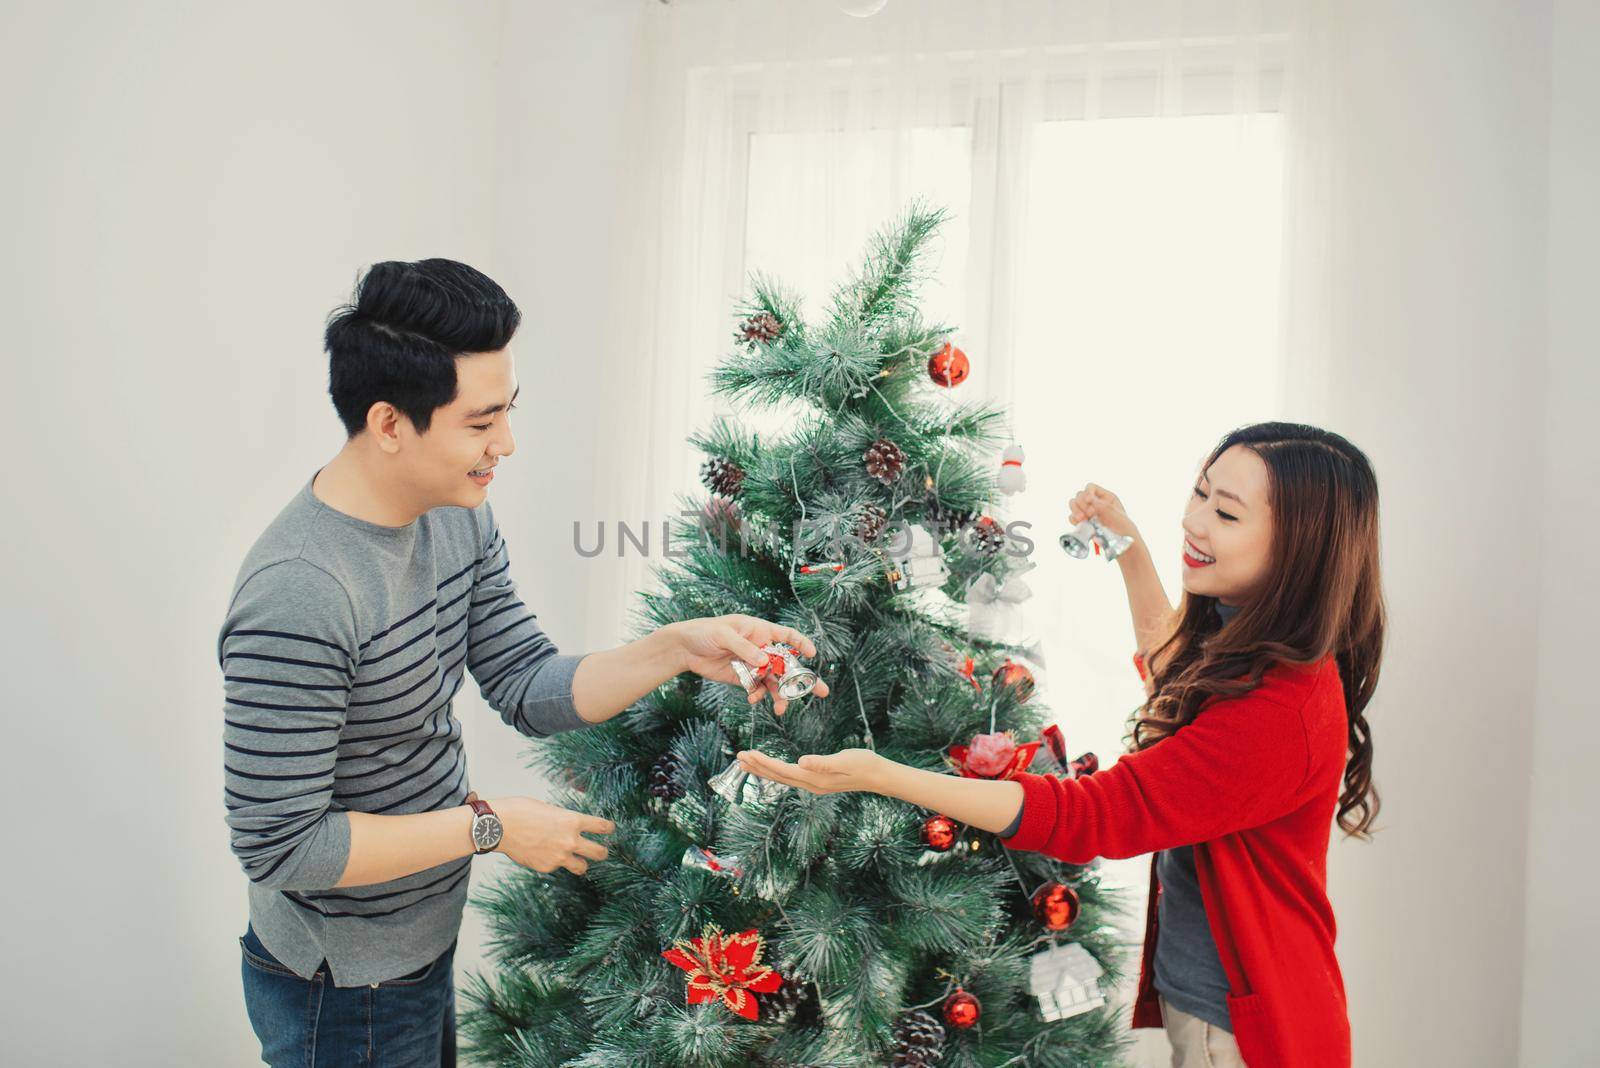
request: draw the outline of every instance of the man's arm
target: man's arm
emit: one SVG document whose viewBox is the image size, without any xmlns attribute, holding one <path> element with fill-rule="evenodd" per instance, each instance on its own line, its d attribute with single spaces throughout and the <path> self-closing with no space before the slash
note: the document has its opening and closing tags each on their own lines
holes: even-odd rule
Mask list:
<svg viewBox="0 0 1600 1068">
<path fill-rule="evenodd" d="M 612 650 L 590 654 L 582 659 L 572 681 L 574 706 L 580 718 L 590 724 L 605 722 L 666 681 L 687 670 L 684 649 L 674 625 L 667 625 L 642 638 Z"/>
<path fill-rule="evenodd" d="M 471 838 L 472 809 L 465 805 L 443 810 L 396 816 L 349 812 L 350 836 L 349 861 L 337 887 L 359 886 L 390 881 L 474 854 Z M 578 875 L 586 873 L 589 862 L 607 859 L 607 848 L 584 834 L 609 834 L 616 828 L 609 820 L 564 809 L 530 797 L 514 796 L 488 802 L 504 827 L 504 837 L 495 851 L 504 853 L 521 865 L 545 873 L 562 867 Z"/>
<path fill-rule="evenodd" d="M 258 885 L 285 890 L 328 889 L 338 882 L 350 851 L 350 825 L 345 813 L 330 810 L 338 745 L 353 683 L 358 645 L 353 609 L 343 588 L 332 576 L 302 559 L 275 562 L 248 578 L 235 597 L 222 627 L 217 654 L 224 674 L 224 781 L 232 848 L 249 878 Z"/>
<path fill-rule="evenodd" d="M 523 601 L 511 576 L 506 543 L 486 501 L 476 515 L 486 535 L 474 569 L 467 617 L 466 651 L 467 665 L 487 703 L 500 714 L 502 719 L 524 736 L 537 738 L 589 725 L 578 713 L 574 698 L 574 679 L 584 655 L 563 655 L 541 628 L 534 613 Z"/>
<path fill-rule="evenodd" d="M 564 656 L 538 625 L 535 614 L 522 602 L 510 573 L 506 544 L 487 502 L 480 509 L 489 533 L 475 573 L 468 619 L 468 664 L 487 702 L 517 731 L 534 738 L 607 721 L 665 682 L 686 671 L 736 685 L 730 662 L 738 657 L 754 667 L 767 663 L 761 647 L 773 641 L 788 644 L 809 658 L 817 653 L 811 641 L 795 630 L 748 616 L 732 615 L 671 623 L 644 637 L 608 651 Z M 753 701 L 772 691 L 776 710 L 781 715 L 787 702 L 776 696 L 774 679 L 766 690 L 755 693 Z M 828 686 L 820 681 L 812 694 L 827 697 Z"/>
<path fill-rule="evenodd" d="M 224 738 L 226 803 L 233 850 L 251 881 L 272 889 L 310 891 L 386 882 L 466 857 L 473 852 L 469 806 L 413 814 L 383 815 L 333 810 L 334 765 L 354 674 L 358 644 L 353 612 L 343 588 L 331 576 L 301 559 L 273 564 L 248 580 L 231 606 L 218 644 L 225 685 Z M 506 829 L 499 849 L 518 863 L 545 872 L 561 866 L 581 875 L 590 860 L 605 859 L 605 848 L 583 835 L 611 833 L 611 821 L 571 812 L 529 797 L 508 797 L 489 802 Z"/>
</svg>

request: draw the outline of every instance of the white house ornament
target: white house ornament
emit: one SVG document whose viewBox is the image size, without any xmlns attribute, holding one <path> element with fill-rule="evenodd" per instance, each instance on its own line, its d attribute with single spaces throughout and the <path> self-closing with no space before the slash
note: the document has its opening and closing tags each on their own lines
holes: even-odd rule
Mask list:
<svg viewBox="0 0 1600 1068">
<path fill-rule="evenodd" d="M 938 539 L 922 525 L 910 525 L 891 537 L 888 553 L 892 563 L 887 573 L 891 585 L 898 590 L 913 588 L 936 588 L 942 586 L 949 574 Z"/>
<path fill-rule="evenodd" d="M 1103 1005 L 1107 1002 L 1099 984 L 1104 968 L 1077 942 L 1063 945 L 1053 945 L 1032 957 L 1030 963 L 1029 991 L 1037 998 L 1042 1017 L 1048 1023 L 1085 1013 Z"/>
</svg>

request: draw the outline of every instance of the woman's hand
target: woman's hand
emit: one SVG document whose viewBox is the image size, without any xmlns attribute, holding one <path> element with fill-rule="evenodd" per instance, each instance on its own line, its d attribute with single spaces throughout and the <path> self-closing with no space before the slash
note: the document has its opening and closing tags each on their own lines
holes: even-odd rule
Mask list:
<svg viewBox="0 0 1600 1068">
<path fill-rule="evenodd" d="M 1023 807 L 1023 788 L 1016 781 L 972 779 L 914 768 L 888 759 L 870 750 L 855 748 L 828 755 L 805 755 L 794 765 L 751 749 L 737 754 L 741 766 L 750 774 L 820 794 L 863 790 L 896 798 L 984 830 L 998 832 L 1009 826 Z"/>
<path fill-rule="evenodd" d="M 1138 649 L 1147 654 L 1160 647 L 1171 633 L 1175 611 L 1167 597 L 1149 550 L 1117 495 L 1092 482 L 1070 500 L 1069 521 L 1075 525 L 1093 517 L 1114 534 L 1134 537 L 1135 541 L 1128 551 L 1115 559 L 1126 585 L 1131 617 Z M 1150 692 L 1151 682 L 1145 678 L 1146 692 Z"/>
<path fill-rule="evenodd" d="M 1116 534 L 1137 537 L 1137 528 L 1126 512 L 1119 498 L 1113 493 L 1096 484 L 1091 483 L 1073 497 L 1069 505 L 1069 522 L 1075 526 L 1089 518 L 1095 518 L 1109 530 Z"/>
<path fill-rule="evenodd" d="M 765 779 L 804 789 L 815 794 L 825 794 L 853 791 L 880 791 L 884 772 L 892 762 L 870 750 L 854 748 L 827 755 L 806 755 L 799 758 L 798 764 L 781 761 L 756 750 L 740 751 L 738 761 L 746 771 Z"/>
<path fill-rule="evenodd" d="M 733 659 L 740 659 L 753 667 L 766 666 L 767 658 L 761 647 L 773 643 L 788 645 L 803 657 L 814 657 L 817 651 L 811 640 L 796 630 L 747 615 L 734 614 L 683 621 L 667 626 L 677 644 L 683 669 L 718 682 L 741 685 L 731 666 Z M 770 693 L 774 702 L 774 714 L 782 716 L 789 702 L 777 694 L 777 677 L 767 676 L 762 687 L 749 692 L 748 701 L 754 704 Z M 828 696 L 828 685 L 819 679 L 811 693 L 819 698 Z"/>
</svg>

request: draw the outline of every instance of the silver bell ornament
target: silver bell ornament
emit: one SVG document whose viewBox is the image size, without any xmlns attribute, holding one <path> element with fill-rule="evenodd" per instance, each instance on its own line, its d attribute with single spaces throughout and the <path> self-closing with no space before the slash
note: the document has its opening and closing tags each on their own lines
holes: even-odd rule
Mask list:
<svg viewBox="0 0 1600 1068">
<path fill-rule="evenodd" d="M 759 667 L 753 667 L 740 659 L 731 660 L 732 670 L 747 692 L 761 688 L 768 677 L 777 677 L 777 694 L 786 700 L 795 700 L 811 693 L 818 681 L 817 673 L 800 662 L 795 651 L 786 645 L 774 643 L 763 647 L 762 652 L 768 656 L 767 663 Z"/>
<path fill-rule="evenodd" d="M 1060 537 L 1059 542 L 1063 550 L 1075 558 L 1085 559 L 1093 552 L 1104 556 L 1108 562 L 1113 561 L 1135 543 L 1132 536 L 1115 534 L 1106 528 L 1095 517 L 1090 517 Z"/>
</svg>

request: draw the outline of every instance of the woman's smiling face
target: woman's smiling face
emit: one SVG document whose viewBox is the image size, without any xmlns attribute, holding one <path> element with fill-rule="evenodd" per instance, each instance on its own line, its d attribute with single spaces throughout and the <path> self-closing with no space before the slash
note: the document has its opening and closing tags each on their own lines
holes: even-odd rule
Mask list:
<svg viewBox="0 0 1600 1068">
<path fill-rule="evenodd" d="M 1214 597 L 1231 606 L 1248 602 L 1262 581 L 1269 566 L 1273 520 L 1269 503 L 1269 475 L 1265 462 L 1251 449 L 1235 445 L 1224 451 L 1196 481 L 1184 517 L 1183 588 L 1191 594 Z"/>
</svg>

